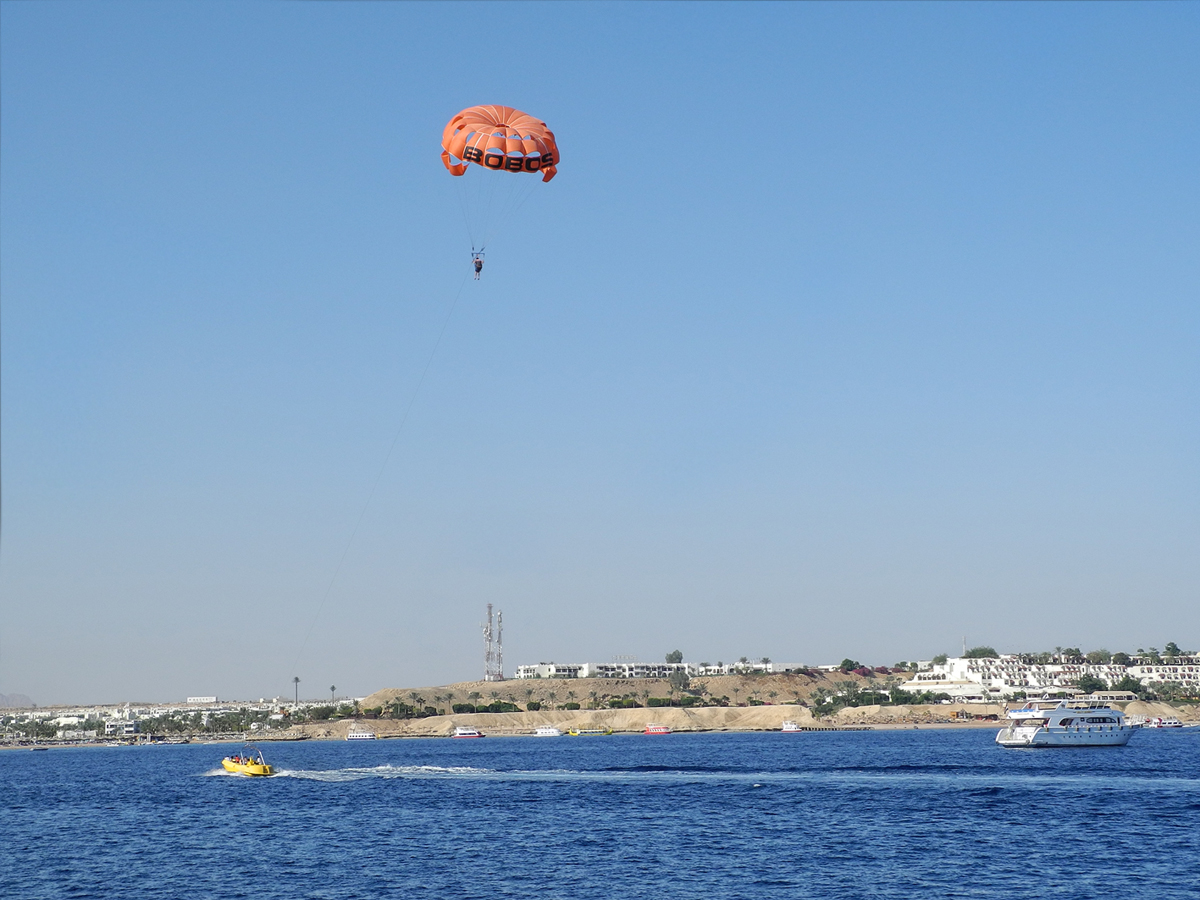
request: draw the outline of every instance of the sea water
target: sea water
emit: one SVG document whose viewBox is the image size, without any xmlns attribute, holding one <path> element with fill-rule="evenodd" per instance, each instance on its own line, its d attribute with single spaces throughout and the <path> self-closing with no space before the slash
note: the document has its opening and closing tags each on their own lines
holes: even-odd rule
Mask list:
<svg viewBox="0 0 1200 900">
<path fill-rule="evenodd" d="M 429 739 L 262 744 L 278 775 L 268 779 L 226 775 L 219 765 L 230 744 L 0 751 L 0 896 L 7 898 L 135 897 L 158 898 L 717 898 L 1200 898 L 1200 732 L 1141 731 L 1125 748 L 1006 750 L 995 745 L 993 730 L 910 730 L 900 731 L 537 738 Z"/>
</svg>

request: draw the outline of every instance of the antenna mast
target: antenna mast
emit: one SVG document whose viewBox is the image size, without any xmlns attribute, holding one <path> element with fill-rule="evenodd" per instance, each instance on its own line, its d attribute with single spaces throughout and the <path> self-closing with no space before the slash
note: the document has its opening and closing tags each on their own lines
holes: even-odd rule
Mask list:
<svg viewBox="0 0 1200 900">
<path fill-rule="evenodd" d="M 496 639 L 496 667 L 494 680 L 499 681 L 504 680 L 503 652 L 502 637 L 502 610 L 497 610 L 497 616 Z"/>
<path fill-rule="evenodd" d="M 497 611 L 493 627 L 493 604 L 487 603 L 487 618 L 482 627 L 485 641 L 485 681 L 504 681 L 503 668 L 502 631 L 502 611 Z"/>
</svg>

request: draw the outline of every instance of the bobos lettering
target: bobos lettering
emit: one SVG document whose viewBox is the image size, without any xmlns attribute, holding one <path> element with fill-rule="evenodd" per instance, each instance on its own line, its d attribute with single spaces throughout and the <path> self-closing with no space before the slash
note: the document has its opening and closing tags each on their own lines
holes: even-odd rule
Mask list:
<svg viewBox="0 0 1200 900">
<path fill-rule="evenodd" d="M 543 168 L 554 164 L 553 152 L 547 152 L 540 156 L 508 156 L 494 150 L 485 151 L 474 147 L 465 147 L 462 156 L 464 161 L 477 163 L 492 169 L 502 169 L 512 172 L 535 172 Z"/>
</svg>

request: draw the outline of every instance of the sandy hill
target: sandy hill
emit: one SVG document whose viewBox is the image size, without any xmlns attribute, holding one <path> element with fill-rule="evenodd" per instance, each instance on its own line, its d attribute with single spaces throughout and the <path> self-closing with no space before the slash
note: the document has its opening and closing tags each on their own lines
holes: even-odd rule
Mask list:
<svg viewBox="0 0 1200 900">
<path fill-rule="evenodd" d="M 441 686 L 410 688 L 387 688 L 371 694 L 360 705 L 365 709 L 386 706 L 398 698 L 402 703 L 450 709 L 453 704 L 462 703 L 480 704 L 500 700 L 515 703 L 524 708 L 529 701 L 537 701 L 545 708 L 560 708 L 568 702 L 608 707 L 609 700 L 631 698 L 643 706 L 650 697 L 669 698 L 673 692 L 665 679 L 531 679 L 496 682 L 473 681 Z M 727 698 L 732 705 L 747 704 L 754 700 L 773 705 L 791 704 L 806 700 L 818 689 L 833 691 L 837 682 L 850 681 L 865 687 L 869 679 L 852 674 L 835 673 L 712 676 L 692 678 L 689 691 L 705 698 Z M 876 686 L 882 689 L 888 676 L 881 674 L 875 680 Z M 896 675 L 898 681 L 905 680 L 905 676 Z"/>
</svg>

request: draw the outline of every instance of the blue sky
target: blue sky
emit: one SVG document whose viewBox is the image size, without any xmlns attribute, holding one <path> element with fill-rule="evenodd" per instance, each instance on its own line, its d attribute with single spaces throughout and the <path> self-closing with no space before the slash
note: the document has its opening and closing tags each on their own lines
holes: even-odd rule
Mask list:
<svg viewBox="0 0 1200 900">
<path fill-rule="evenodd" d="M 1200 233 L 1199 11 L 1194 4 L 4 4 L 0 5 L 0 256 L 3 458 L 0 690 L 52 702 L 289 694 L 293 674 L 316 695 L 476 678 L 482 669 L 478 624 L 487 601 L 505 609 L 507 663 L 660 656 L 678 646 L 694 662 L 750 656 L 819 664 L 849 656 L 885 664 L 985 642 L 1005 651 L 1076 645 L 1114 649 L 1200 643 Z M 465 283 L 470 243 L 438 143 L 449 116 L 474 103 L 506 103 L 543 118 L 558 135 L 563 163 L 492 240 L 482 281 Z M 456 296 L 446 332 L 377 487 L 372 486 Z"/>
</svg>

